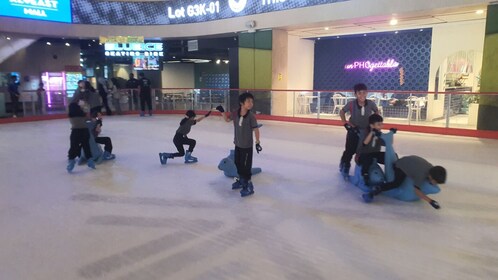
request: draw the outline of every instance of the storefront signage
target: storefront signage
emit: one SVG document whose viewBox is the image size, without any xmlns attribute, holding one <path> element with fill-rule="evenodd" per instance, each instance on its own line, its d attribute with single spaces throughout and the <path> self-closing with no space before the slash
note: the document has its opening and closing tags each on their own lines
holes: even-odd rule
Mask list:
<svg viewBox="0 0 498 280">
<path fill-rule="evenodd" d="M 350 64 L 346 64 L 343 69 L 350 70 L 367 70 L 371 72 L 377 69 L 387 69 L 396 68 L 399 66 L 399 62 L 398 62 L 393 59 L 389 59 L 386 61 L 381 61 L 373 62 L 366 60 L 368 61 L 356 61 Z"/>
<path fill-rule="evenodd" d="M 103 44 L 108 43 L 144 43 L 144 36 L 100 36 L 99 38 L 99 42 Z"/>
<path fill-rule="evenodd" d="M 0 16 L 8 16 L 33 19 L 71 23 L 71 0 L 0 0 Z"/>
<path fill-rule="evenodd" d="M 106 1 L 84 0 L 73 0 L 73 23 L 90 24 L 98 24 L 121 25 L 176 24 L 193 23 L 224 19 L 299 8 L 348 1 L 350 0 L 223 0 L 186 0 L 164 1 Z M 118 12 L 108 12 L 110 11 L 120 11 Z"/>
<path fill-rule="evenodd" d="M 152 56 L 156 57 L 163 56 L 163 43 L 122 43 L 124 44 L 118 43 L 107 43 L 104 45 L 105 49 L 105 56 L 116 57 L 131 57 L 146 56 L 144 57 Z"/>
</svg>

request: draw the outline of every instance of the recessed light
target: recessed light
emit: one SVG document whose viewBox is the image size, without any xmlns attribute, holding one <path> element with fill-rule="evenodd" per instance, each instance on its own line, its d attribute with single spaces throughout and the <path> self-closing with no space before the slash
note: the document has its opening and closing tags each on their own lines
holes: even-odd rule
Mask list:
<svg viewBox="0 0 498 280">
<path fill-rule="evenodd" d="M 398 20 L 394 18 L 390 20 L 389 24 L 392 26 L 393 26 L 398 24 Z"/>
<path fill-rule="evenodd" d="M 340 38 L 340 36 L 335 37 L 338 38 Z"/>
<path fill-rule="evenodd" d="M 395 30 L 395 34 L 398 34 L 400 32 L 396 31 Z"/>
<path fill-rule="evenodd" d="M 329 27 L 325 27 L 324 30 L 329 30 Z"/>
<path fill-rule="evenodd" d="M 69 47 L 70 45 L 71 44 L 66 42 L 65 45 Z"/>
<path fill-rule="evenodd" d="M 7 40 L 11 40 L 11 38 L 10 37 L 6 37 Z"/>
<path fill-rule="evenodd" d="M 367 34 L 363 34 L 364 37 L 368 35 Z"/>
<path fill-rule="evenodd" d="M 46 42 L 46 44 L 50 46 L 51 44 L 51 42 Z"/>
<path fill-rule="evenodd" d="M 216 59 L 216 64 L 220 64 L 221 62 L 221 60 L 219 58 L 217 61 Z"/>
<path fill-rule="evenodd" d="M 484 10 L 477 10 L 476 13 L 477 14 L 479 15 L 484 13 Z"/>
<path fill-rule="evenodd" d="M 418 30 L 421 32 L 424 30 L 422 29 Z"/>
<path fill-rule="evenodd" d="M 318 36 L 317 40 L 321 40 L 320 36 L 319 38 Z"/>
<path fill-rule="evenodd" d="M 92 40 L 92 42 L 96 42 L 96 40 Z"/>
<path fill-rule="evenodd" d="M 224 63 L 227 64 L 229 63 L 229 60 L 223 60 Z"/>
</svg>

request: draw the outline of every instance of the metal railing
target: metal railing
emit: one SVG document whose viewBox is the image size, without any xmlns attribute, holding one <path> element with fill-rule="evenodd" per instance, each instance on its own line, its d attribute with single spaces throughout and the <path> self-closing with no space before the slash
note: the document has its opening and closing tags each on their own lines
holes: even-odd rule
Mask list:
<svg viewBox="0 0 498 280">
<path fill-rule="evenodd" d="M 339 111 L 355 98 L 352 91 L 342 90 L 312 91 L 308 90 L 222 89 L 165 88 L 152 90 L 153 110 L 208 110 L 222 104 L 227 108 L 235 109 L 238 105 L 238 94 L 249 90 L 255 97 L 254 111 L 260 114 L 267 115 L 300 118 L 312 118 L 330 120 L 340 120 Z M 421 126 L 427 126 L 453 128 L 476 129 L 479 104 L 479 98 L 484 93 L 458 92 L 444 92 L 440 93 L 430 92 L 386 91 L 369 91 L 368 99 L 376 104 L 387 123 Z M 70 99 L 64 91 L 49 92 L 39 98 L 34 91 L 27 91 L 22 93 L 20 100 L 24 116 L 65 113 Z M 120 89 L 119 103 L 123 113 L 140 110 L 140 99 L 136 89 Z M 109 96 L 108 103 L 113 111 L 116 100 Z"/>
</svg>

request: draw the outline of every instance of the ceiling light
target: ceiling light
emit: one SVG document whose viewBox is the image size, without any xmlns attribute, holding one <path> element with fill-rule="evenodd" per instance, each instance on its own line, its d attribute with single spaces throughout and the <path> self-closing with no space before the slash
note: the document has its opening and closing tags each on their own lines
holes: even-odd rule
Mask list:
<svg viewBox="0 0 498 280">
<path fill-rule="evenodd" d="M 479 15 L 484 13 L 484 10 L 477 10 L 476 13 L 477 14 Z"/>
<path fill-rule="evenodd" d="M 50 46 L 51 44 L 51 42 L 46 42 L 46 44 Z"/>
<path fill-rule="evenodd" d="M 335 37 L 338 38 L 340 38 L 340 36 Z"/>
<path fill-rule="evenodd" d="M 227 64 L 229 63 L 229 60 L 223 60 L 224 63 Z"/>
<path fill-rule="evenodd" d="M 424 30 L 422 29 L 418 30 L 421 32 Z"/>
<path fill-rule="evenodd" d="M 321 40 L 320 36 L 319 38 L 318 36 L 317 40 Z"/>
<path fill-rule="evenodd" d="M 11 38 L 10 37 L 6 37 L 7 40 L 11 40 Z"/>
<path fill-rule="evenodd" d="M 71 44 L 66 42 L 65 45 L 69 47 L 70 45 Z"/>
<path fill-rule="evenodd" d="M 392 26 L 393 26 L 398 24 L 398 20 L 394 18 L 390 20 L 389 24 Z"/>
<path fill-rule="evenodd" d="M 217 61 L 216 59 L 216 64 L 220 64 L 221 62 L 221 60 L 219 58 Z"/>
<path fill-rule="evenodd" d="M 398 34 L 398 31 L 395 31 L 395 34 Z"/>
<path fill-rule="evenodd" d="M 367 34 L 363 34 L 364 37 L 368 35 Z"/>
<path fill-rule="evenodd" d="M 324 30 L 329 30 L 329 27 L 325 27 Z"/>
<path fill-rule="evenodd" d="M 177 60 L 173 61 L 168 61 L 167 63 L 171 64 L 172 63 L 181 63 L 181 61 Z"/>
<path fill-rule="evenodd" d="M 96 42 L 96 40 L 92 40 L 92 42 Z"/>
</svg>

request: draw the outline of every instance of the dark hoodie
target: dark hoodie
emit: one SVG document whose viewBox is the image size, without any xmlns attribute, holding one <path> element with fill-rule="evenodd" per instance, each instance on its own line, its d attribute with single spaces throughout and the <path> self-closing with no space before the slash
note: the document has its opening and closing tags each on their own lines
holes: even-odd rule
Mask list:
<svg viewBox="0 0 498 280">
<path fill-rule="evenodd" d="M 71 125 L 71 129 L 78 129 L 87 128 L 86 123 L 86 114 L 78 104 L 79 103 L 70 103 L 68 110 L 69 111 L 68 115 L 70 120 Z"/>
</svg>

